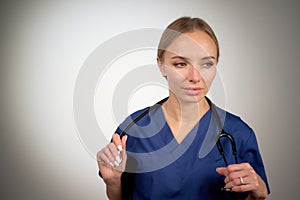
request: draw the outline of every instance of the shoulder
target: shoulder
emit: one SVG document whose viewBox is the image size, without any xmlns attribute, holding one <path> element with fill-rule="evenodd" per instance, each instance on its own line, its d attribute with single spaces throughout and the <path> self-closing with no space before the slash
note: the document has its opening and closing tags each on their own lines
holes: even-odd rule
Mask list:
<svg viewBox="0 0 300 200">
<path fill-rule="evenodd" d="M 217 108 L 218 113 L 223 117 L 223 128 L 225 132 L 229 133 L 235 137 L 239 138 L 243 138 L 243 140 L 246 140 L 253 137 L 255 138 L 255 135 L 253 130 L 241 117 L 230 112 L 224 110 L 220 108 Z"/>
<path fill-rule="evenodd" d="M 150 108 L 151 107 L 147 107 L 137 110 L 129 115 L 126 119 L 128 118 L 135 119 L 136 118 L 143 113 L 147 112 Z"/>
<path fill-rule="evenodd" d="M 232 135 L 235 140 L 237 147 L 242 155 L 247 154 L 244 152 L 257 152 L 257 154 L 259 154 L 259 150 L 256 135 L 252 128 L 243 120 L 238 116 L 229 112 L 224 112 L 226 113 L 225 122 L 223 126 L 223 130 L 228 133 Z"/>
<path fill-rule="evenodd" d="M 122 131 L 126 129 L 126 127 L 130 126 L 131 122 L 132 123 L 140 124 L 145 123 L 145 120 L 148 121 L 147 119 L 148 118 L 143 116 L 147 115 L 150 108 L 151 107 L 146 107 L 141 109 L 140 109 L 132 113 L 124 119 L 125 120 L 121 123 L 120 124 L 117 129 L 116 132 L 120 134 Z M 140 118 L 142 119 L 139 119 Z"/>
<path fill-rule="evenodd" d="M 226 118 L 224 126 L 224 130 L 228 133 L 230 133 L 235 139 L 240 149 L 244 149 L 245 151 L 250 149 L 253 151 L 259 151 L 258 148 L 257 140 L 256 135 L 252 128 L 244 121 L 238 116 L 231 113 L 227 112 Z"/>
<path fill-rule="evenodd" d="M 224 126 L 226 126 L 226 128 L 231 129 L 239 129 L 252 130 L 250 126 L 243 120 L 242 121 L 241 117 L 231 113 L 227 111 L 226 110 L 226 115 L 225 122 Z"/>
</svg>

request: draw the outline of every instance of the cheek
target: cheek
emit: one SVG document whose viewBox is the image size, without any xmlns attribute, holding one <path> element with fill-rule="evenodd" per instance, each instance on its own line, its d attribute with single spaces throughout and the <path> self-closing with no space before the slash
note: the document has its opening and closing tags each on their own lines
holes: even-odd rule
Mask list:
<svg viewBox="0 0 300 200">
<path fill-rule="evenodd" d="M 167 78 L 168 82 L 171 83 L 179 83 L 184 81 L 185 79 L 185 74 L 183 72 L 177 71 L 169 68 L 166 70 Z"/>
<path fill-rule="evenodd" d="M 216 75 L 216 71 L 214 68 L 213 70 L 205 71 L 201 73 L 201 75 L 205 83 L 208 87 L 210 87 Z"/>
</svg>

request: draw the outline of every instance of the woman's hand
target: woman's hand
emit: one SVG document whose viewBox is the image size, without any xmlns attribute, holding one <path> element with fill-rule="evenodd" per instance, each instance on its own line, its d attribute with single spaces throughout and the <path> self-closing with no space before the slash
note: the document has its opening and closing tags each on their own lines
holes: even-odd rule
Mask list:
<svg viewBox="0 0 300 200">
<path fill-rule="evenodd" d="M 127 157 L 126 152 L 126 142 L 127 136 L 125 136 L 121 139 L 119 135 L 119 134 L 114 133 L 112 138 L 112 142 L 98 152 L 97 155 L 98 166 L 104 181 L 108 187 L 111 186 L 120 186 L 121 182 L 121 176 L 125 169 Z"/>
<path fill-rule="evenodd" d="M 250 191 L 250 195 L 246 198 L 249 199 L 266 199 L 268 194 L 267 189 L 265 183 L 262 179 L 255 171 L 249 163 L 242 163 L 240 164 L 236 164 L 228 165 L 228 167 L 224 168 L 217 168 L 216 170 L 219 174 L 224 176 L 226 177 L 224 181 L 225 183 L 225 188 L 230 189 L 233 191 L 238 192 L 243 192 Z"/>
</svg>

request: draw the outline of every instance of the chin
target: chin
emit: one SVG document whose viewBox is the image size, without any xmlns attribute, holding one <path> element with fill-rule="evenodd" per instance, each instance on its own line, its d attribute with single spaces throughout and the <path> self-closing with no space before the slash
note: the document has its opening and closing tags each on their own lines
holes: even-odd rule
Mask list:
<svg viewBox="0 0 300 200">
<path fill-rule="evenodd" d="M 181 101 L 184 103 L 200 103 L 204 98 L 205 100 L 205 96 L 188 96 L 181 98 Z"/>
</svg>

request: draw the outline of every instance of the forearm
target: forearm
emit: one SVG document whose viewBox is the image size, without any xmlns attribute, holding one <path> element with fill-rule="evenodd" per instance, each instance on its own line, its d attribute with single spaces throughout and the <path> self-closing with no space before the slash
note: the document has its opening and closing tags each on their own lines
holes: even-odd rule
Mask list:
<svg viewBox="0 0 300 200">
<path fill-rule="evenodd" d="M 121 200 L 122 198 L 122 191 L 121 180 L 119 179 L 117 180 L 106 182 L 106 192 L 109 199 L 110 200 Z"/>
</svg>

